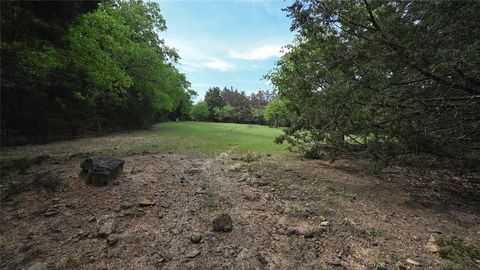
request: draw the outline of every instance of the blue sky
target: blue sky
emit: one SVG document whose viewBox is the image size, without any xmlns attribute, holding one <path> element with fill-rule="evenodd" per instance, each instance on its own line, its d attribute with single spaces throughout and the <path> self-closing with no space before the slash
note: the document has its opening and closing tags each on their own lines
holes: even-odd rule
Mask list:
<svg viewBox="0 0 480 270">
<path fill-rule="evenodd" d="M 178 66 L 181 72 L 185 73 L 193 88 L 199 95 L 198 99 L 203 99 L 206 90 L 213 86 L 231 86 L 249 93 L 259 90 L 268 90 L 272 88 L 262 77 L 274 67 L 274 63 L 281 55 L 281 48 L 292 41 L 294 35 L 290 30 L 290 20 L 281 9 L 289 5 L 292 0 L 264 1 L 254 1 L 250 0 L 238 1 L 169 1 L 159 0 L 159 4 L 163 15 L 167 23 L 168 30 L 161 34 L 167 45 L 176 48 L 182 58 Z"/>
</svg>

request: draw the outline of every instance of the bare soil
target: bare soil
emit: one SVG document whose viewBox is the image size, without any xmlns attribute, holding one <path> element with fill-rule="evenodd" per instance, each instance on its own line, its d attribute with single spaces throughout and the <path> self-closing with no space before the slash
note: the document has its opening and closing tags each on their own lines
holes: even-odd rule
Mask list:
<svg viewBox="0 0 480 270">
<path fill-rule="evenodd" d="M 50 269 L 441 269 L 445 262 L 438 254 L 426 248 L 430 237 L 460 236 L 467 244 L 480 244 L 480 209 L 475 195 L 466 198 L 460 194 L 438 187 L 445 183 L 431 183 L 437 170 L 413 173 L 403 167 L 392 167 L 380 175 L 372 175 L 363 161 L 341 160 L 334 163 L 290 157 L 263 156 L 257 161 L 248 163 L 232 159 L 235 155 L 228 151 L 212 158 L 200 158 L 176 153 L 140 154 L 121 157 L 126 160 L 123 173 L 115 184 L 105 187 L 87 186 L 79 175 L 82 157 L 54 158 L 32 167 L 24 174 L 13 172 L 6 176 L 7 180 L 22 182 L 38 178 L 48 172 L 49 176 L 62 180 L 66 186 L 59 191 L 47 192 L 33 184 L 19 193 L 9 196 L 2 201 L 1 218 L 0 269 L 23 269 L 35 262 L 42 262 Z M 212 232 L 212 220 L 225 212 L 233 219 L 233 230 L 229 232 Z M 115 224 L 112 236 L 108 240 L 98 235 L 99 227 L 110 222 Z M 462 177 L 473 183 L 479 176 L 466 173 Z M 150 206 L 138 205 L 142 202 L 152 202 Z"/>
</svg>

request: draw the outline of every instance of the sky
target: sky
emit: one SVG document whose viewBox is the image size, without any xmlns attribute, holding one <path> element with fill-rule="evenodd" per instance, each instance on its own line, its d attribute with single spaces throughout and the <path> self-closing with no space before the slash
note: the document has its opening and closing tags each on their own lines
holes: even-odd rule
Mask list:
<svg viewBox="0 0 480 270">
<path fill-rule="evenodd" d="M 214 86 L 225 87 L 233 87 L 251 93 L 260 90 L 271 90 L 270 83 L 262 78 L 275 66 L 276 61 L 282 54 L 282 47 L 293 41 L 294 33 L 290 32 L 291 21 L 281 9 L 289 5 L 293 1 L 273 0 L 268 1 L 240 0 L 208 1 L 204 0 L 174 1 L 158 0 L 162 14 L 166 20 L 168 30 L 159 35 L 165 40 L 166 45 L 177 49 L 181 59 L 177 66 L 180 71 L 186 74 L 188 80 L 191 84 L 191 88 L 199 94 L 196 100 L 202 100 L 207 89 Z"/>
</svg>

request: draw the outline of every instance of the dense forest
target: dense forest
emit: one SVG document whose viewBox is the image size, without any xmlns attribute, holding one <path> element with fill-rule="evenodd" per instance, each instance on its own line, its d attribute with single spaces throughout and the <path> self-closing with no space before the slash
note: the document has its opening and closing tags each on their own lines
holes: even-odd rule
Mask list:
<svg viewBox="0 0 480 270">
<path fill-rule="evenodd" d="M 191 96 L 196 94 L 189 89 L 189 83 L 183 74 L 178 71 L 175 64 L 179 57 L 176 51 L 166 45 L 159 35 L 167 27 L 157 3 L 137 1 L 76 1 L 72 2 L 62 1 L 1 1 L 1 60 L 1 108 L 2 144 L 13 144 L 30 142 L 42 143 L 55 139 L 73 137 L 87 133 L 100 134 L 106 131 L 144 127 L 161 120 L 181 118 L 187 115 L 191 108 Z"/>
<path fill-rule="evenodd" d="M 273 71 L 268 75 L 281 98 L 288 101 L 289 110 L 295 119 L 287 135 L 278 140 L 287 140 L 309 156 L 316 157 L 328 156 L 332 159 L 347 152 L 360 152 L 368 154 L 380 167 L 399 154 L 412 154 L 427 153 L 442 157 L 477 158 L 480 139 L 480 15 L 480 1 L 357 1 L 347 4 L 343 1 L 296 1 L 285 10 L 293 21 L 291 29 L 298 31 L 295 42 L 288 46 L 288 53 L 283 56 Z"/>
</svg>

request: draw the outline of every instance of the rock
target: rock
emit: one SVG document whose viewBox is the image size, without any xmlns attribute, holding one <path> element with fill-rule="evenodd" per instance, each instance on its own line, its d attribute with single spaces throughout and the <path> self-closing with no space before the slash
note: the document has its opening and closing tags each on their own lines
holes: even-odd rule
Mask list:
<svg viewBox="0 0 480 270">
<path fill-rule="evenodd" d="M 37 262 L 35 263 L 28 268 L 28 270 L 48 270 L 48 269 L 43 263 Z"/>
<path fill-rule="evenodd" d="M 145 198 L 143 198 L 143 199 L 139 201 L 138 206 L 141 207 L 149 207 L 155 205 L 155 203 Z"/>
<path fill-rule="evenodd" d="M 201 254 L 201 251 L 199 249 L 195 248 L 187 252 L 185 256 L 188 258 L 194 258 Z"/>
<path fill-rule="evenodd" d="M 243 173 L 241 177 L 236 181 L 238 182 L 242 182 L 248 180 L 249 174 L 247 173 Z"/>
<path fill-rule="evenodd" d="M 105 222 L 105 223 L 99 227 L 98 234 L 99 237 L 103 237 L 103 238 L 108 236 L 113 233 L 115 229 L 115 225 L 114 221 Z"/>
<path fill-rule="evenodd" d="M 131 202 L 123 202 L 120 207 L 123 209 L 128 209 L 134 206 L 133 205 Z"/>
<path fill-rule="evenodd" d="M 171 203 L 169 202 L 161 202 L 160 205 L 162 208 L 169 208 L 171 205 Z"/>
<path fill-rule="evenodd" d="M 273 208 L 274 211 L 279 214 L 283 214 L 285 212 L 285 208 L 280 204 L 275 204 Z"/>
<path fill-rule="evenodd" d="M 439 251 L 439 247 L 435 242 L 435 238 L 431 235 L 426 245 L 425 246 L 425 250 L 426 250 L 432 253 L 437 253 Z"/>
<path fill-rule="evenodd" d="M 101 186 L 106 185 L 112 182 L 123 170 L 124 160 L 119 159 L 111 157 L 106 157 L 92 156 L 83 161 L 80 166 L 83 170 L 82 172 L 86 177 L 86 183 L 89 184 Z"/>
<path fill-rule="evenodd" d="M 335 259 L 328 262 L 328 263 L 333 266 L 341 266 L 341 262 L 342 261 Z"/>
<path fill-rule="evenodd" d="M 412 259 L 408 258 L 407 257 L 406 262 L 412 265 L 418 266 L 422 265 L 420 263 Z"/>
<path fill-rule="evenodd" d="M 223 214 L 219 216 L 212 221 L 213 231 L 216 232 L 228 232 L 232 231 L 233 227 L 232 221 L 231 217 L 227 214 Z"/>
<path fill-rule="evenodd" d="M 202 234 L 198 233 L 199 232 L 195 232 L 191 234 L 190 237 L 191 242 L 196 244 L 201 242 L 202 240 Z"/>
<path fill-rule="evenodd" d="M 107 239 L 107 243 L 111 246 L 115 245 L 118 241 L 118 236 L 117 236 L 113 234 L 112 234 L 108 236 Z"/>
<path fill-rule="evenodd" d="M 56 208 L 48 208 L 46 211 L 45 209 L 44 216 L 49 217 L 57 215 L 59 212 L 60 211 Z"/>
<path fill-rule="evenodd" d="M 329 225 L 329 221 L 324 221 L 320 223 L 320 226 L 328 226 Z"/>
</svg>

